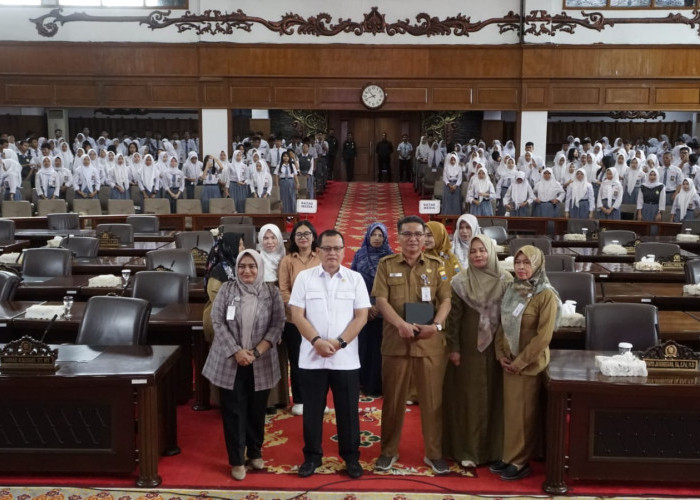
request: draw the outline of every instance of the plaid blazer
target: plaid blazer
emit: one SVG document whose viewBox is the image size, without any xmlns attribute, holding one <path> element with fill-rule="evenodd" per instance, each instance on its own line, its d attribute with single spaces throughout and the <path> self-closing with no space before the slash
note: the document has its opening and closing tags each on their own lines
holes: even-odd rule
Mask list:
<svg viewBox="0 0 700 500">
<path fill-rule="evenodd" d="M 214 385 L 227 389 L 233 389 L 238 365 L 234 357 L 235 353 L 242 349 L 240 342 L 241 337 L 239 324 L 236 320 L 226 321 L 227 307 L 234 303 L 234 297 L 238 297 L 243 293 L 239 286 L 238 281 L 234 279 L 223 284 L 217 295 L 212 308 L 211 317 L 214 330 L 214 339 L 202 373 Z M 254 385 L 256 391 L 272 388 L 280 379 L 280 371 L 278 359 L 277 347 L 285 321 L 284 305 L 278 288 L 272 284 L 265 283 L 258 299 L 258 313 L 255 319 L 251 339 L 254 346 L 265 339 L 273 346 L 252 363 L 254 375 Z"/>
</svg>

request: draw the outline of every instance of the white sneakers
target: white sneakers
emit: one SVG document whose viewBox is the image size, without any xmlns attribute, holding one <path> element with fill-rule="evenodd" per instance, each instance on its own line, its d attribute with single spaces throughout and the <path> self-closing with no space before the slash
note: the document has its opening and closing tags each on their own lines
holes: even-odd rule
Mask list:
<svg viewBox="0 0 700 500">
<path fill-rule="evenodd" d="M 291 411 L 292 415 L 299 416 L 303 415 L 303 404 L 294 404 L 291 409 Z M 326 414 L 330 413 L 331 409 L 330 408 L 326 406 L 324 410 L 324 414 Z"/>
</svg>

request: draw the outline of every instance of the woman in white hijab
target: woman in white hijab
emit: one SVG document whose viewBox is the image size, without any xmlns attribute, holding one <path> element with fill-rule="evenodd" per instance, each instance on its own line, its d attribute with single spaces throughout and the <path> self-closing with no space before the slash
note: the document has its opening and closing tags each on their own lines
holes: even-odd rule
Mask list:
<svg viewBox="0 0 700 500">
<path fill-rule="evenodd" d="M 255 166 L 255 168 L 250 174 L 247 182 L 251 195 L 255 198 L 269 198 L 273 181 L 270 173 L 265 168 L 262 162 L 258 161 Z"/>
<path fill-rule="evenodd" d="M 101 186 L 100 174 L 90 159 L 90 154 L 82 155 L 82 165 L 78 173 L 76 173 L 74 177 L 75 193 L 76 198 L 88 199 L 92 199 L 96 198 Z"/>
<path fill-rule="evenodd" d="M 574 181 L 568 186 L 567 193 L 565 211 L 566 218 L 583 219 L 593 218 L 595 203 L 595 199 L 591 183 L 587 181 L 585 170 L 580 168 L 576 171 Z"/>
<path fill-rule="evenodd" d="M 440 149 L 437 141 L 434 141 L 428 155 L 428 166 L 434 174 L 439 174 L 439 169 L 443 167 L 444 156 Z"/>
<path fill-rule="evenodd" d="M 611 167 L 606 170 L 604 179 L 602 183 L 597 197 L 597 201 L 596 205 L 599 219 L 620 220 L 620 206 L 622 202 L 623 194 L 623 188 L 619 180 L 619 175 L 616 167 Z"/>
<path fill-rule="evenodd" d="M 643 170 L 644 168 L 645 173 L 648 173 L 650 169 L 658 169 L 660 165 L 657 155 L 652 153 L 652 154 L 647 155 L 645 165 L 643 165 Z"/>
<path fill-rule="evenodd" d="M 495 199 L 496 193 L 495 189 L 487 173 L 486 169 L 483 165 L 479 165 L 476 175 L 472 177 L 467 190 L 467 201 L 470 213 L 475 216 L 493 216 L 493 206 L 491 200 Z"/>
<path fill-rule="evenodd" d="M 189 199 L 195 199 L 195 186 L 200 182 L 200 178 L 202 174 L 202 163 L 198 158 L 198 152 L 193 150 L 189 152 L 188 156 L 183 165 L 183 173 L 185 177 L 185 181 L 186 197 Z"/>
<path fill-rule="evenodd" d="M 623 177 L 622 182 L 624 190 L 622 204 L 635 204 L 636 206 L 639 190 L 644 179 L 645 175 L 640 166 L 640 162 L 637 158 L 633 158 L 630 160 L 630 164 Z"/>
<path fill-rule="evenodd" d="M 560 204 L 564 201 L 565 192 L 562 186 L 555 178 L 551 168 L 545 168 L 542 173 L 542 179 L 535 184 L 533 191 L 535 196 L 532 215 L 535 217 L 559 217 Z"/>
<path fill-rule="evenodd" d="M 554 177 L 557 181 L 561 182 L 562 176 L 566 168 L 567 162 L 567 158 L 566 153 L 562 151 L 558 151 L 555 155 L 552 168 L 552 172 Z"/>
<path fill-rule="evenodd" d="M 447 155 L 443 171 L 443 181 L 444 183 L 442 205 L 442 215 L 454 215 L 461 214 L 462 198 L 461 194 L 462 170 L 459 164 L 459 160 L 456 154 L 452 153 Z"/>
<path fill-rule="evenodd" d="M 455 229 L 452 242 L 452 251 L 459 261 L 462 269 L 468 268 L 469 260 L 469 248 L 472 238 L 480 233 L 480 228 L 477 218 L 471 214 L 463 214 L 458 219 L 455 225 Z"/>
<path fill-rule="evenodd" d="M 236 212 L 241 213 L 245 213 L 245 201 L 249 194 L 249 189 L 246 166 L 243 160 L 243 153 L 240 151 L 235 151 L 232 162 L 221 162 L 226 166 L 227 188 L 228 196 L 234 200 L 235 204 Z M 223 150 L 220 155 L 226 155 Z"/>
<path fill-rule="evenodd" d="M 430 152 L 430 147 L 428 144 L 426 136 L 421 136 L 419 144 L 416 149 L 415 158 L 416 163 L 415 167 L 416 171 L 414 177 L 414 190 L 418 191 L 418 189 L 422 182 L 422 178 L 424 177 L 426 168 L 428 164 L 428 160 Z"/>
<path fill-rule="evenodd" d="M 161 177 L 154 163 L 153 158 L 150 154 L 146 154 L 143 159 L 142 165 L 139 174 L 139 187 L 144 199 L 149 198 L 151 199 L 160 197 L 160 181 Z"/>
<path fill-rule="evenodd" d="M 54 168 L 52 158 L 45 155 L 41 160 L 41 167 L 36 175 L 35 182 L 35 188 L 38 199 L 57 199 L 59 194 L 60 179 L 58 174 Z"/>
<path fill-rule="evenodd" d="M 504 202 L 507 211 L 506 215 L 522 217 L 526 217 L 530 215 L 530 206 L 534 200 L 534 194 L 524 172 L 518 171 L 513 182 L 504 197 Z"/>
<path fill-rule="evenodd" d="M 637 219 L 652 222 L 660 222 L 666 205 L 666 195 L 664 185 L 660 180 L 658 170 L 652 167 L 646 175 L 646 179 L 642 184 L 639 192 L 637 204 Z"/>
<path fill-rule="evenodd" d="M 67 168 L 71 169 L 73 164 L 74 155 L 70 150 L 69 144 L 65 141 L 61 141 L 59 147 L 59 154 L 62 159 L 62 165 Z"/>
<path fill-rule="evenodd" d="M 498 170 L 499 174 L 499 179 L 495 190 L 497 201 L 497 215 L 502 216 L 506 214 L 506 209 L 504 199 L 507 192 L 515 179 L 518 172 L 516 167 L 514 158 L 506 155 L 504 158 L 502 163 Z"/>
<path fill-rule="evenodd" d="M 118 154 L 115 159 L 113 166 L 107 171 L 107 183 L 111 188 L 110 195 L 110 199 L 126 200 L 131 198 L 129 197 L 130 177 L 130 170 L 123 155 L 122 154 Z"/>
<path fill-rule="evenodd" d="M 672 208 L 672 212 L 674 215 L 674 222 L 680 222 L 694 220 L 695 218 L 695 213 L 700 207 L 700 197 L 698 194 L 695 185 L 687 178 L 683 180 L 680 190 L 674 199 Z"/>
<path fill-rule="evenodd" d="M 502 151 L 503 157 L 507 155 L 513 158 L 515 158 L 516 152 L 515 148 L 514 143 L 512 140 L 508 140 L 503 148 L 503 153 Z"/>
</svg>

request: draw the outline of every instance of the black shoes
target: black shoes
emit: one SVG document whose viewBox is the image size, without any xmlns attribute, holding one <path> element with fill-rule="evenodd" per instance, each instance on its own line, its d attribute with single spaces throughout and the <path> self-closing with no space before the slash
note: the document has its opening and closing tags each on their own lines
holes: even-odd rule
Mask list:
<svg viewBox="0 0 700 500">
<path fill-rule="evenodd" d="M 298 473 L 299 477 L 305 478 L 310 476 L 314 474 L 316 470 L 321 464 L 316 462 L 309 461 L 305 461 L 299 468 Z"/>
<path fill-rule="evenodd" d="M 510 464 L 503 471 L 500 476 L 502 480 L 510 481 L 514 480 L 518 480 L 522 479 L 531 475 L 531 469 L 528 463 L 519 468 L 517 466 Z"/>
<path fill-rule="evenodd" d="M 493 473 L 498 474 L 500 475 L 509 465 L 509 464 L 499 460 L 493 463 L 489 466 L 489 471 Z"/>
<path fill-rule="evenodd" d="M 354 479 L 360 478 L 364 472 L 361 465 L 356 461 L 352 462 L 346 462 L 346 469 L 349 476 Z"/>
</svg>

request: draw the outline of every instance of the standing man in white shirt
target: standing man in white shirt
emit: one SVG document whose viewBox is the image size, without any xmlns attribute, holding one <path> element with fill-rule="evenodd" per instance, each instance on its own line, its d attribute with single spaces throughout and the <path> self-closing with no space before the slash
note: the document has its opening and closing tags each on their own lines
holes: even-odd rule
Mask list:
<svg viewBox="0 0 700 500">
<path fill-rule="evenodd" d="M 398 144 L 397 150 L 399 154 L 400 182 L 412 182 L 411 155 L 412 157 L 413 147 L 408 140 L 408 135 L 403 133 L 402 142 Z"/>
<path fill-rule="evenodd" d="M 292 319 L 302 335 L 299 359 L 300 377 L 304 401 L 303 425 L 304 441 L 304 462 L 299 469 L 299 477 L 307 477 L 313 474 L 322 462 L 323 417 L 329 387 L 333 394 L 338 432 L 339 454 L 346 462 L 347 473 L 352 478 L 360 478 L 364 472 L 359 462 L 359 449 L 360 441 L 358 407 L 359 393 L 359 372 L 360 364 L 356 337 L 366 322 L 371 305 L 365 284 L 360 274 L 341 265 L 344 257 L 344 241 L 342 235 L 334 230 L 326 230 L 318 237 L 321 265 L 301 272 L 296 278 L 289 302 L 292 313 Z"/>
</svg>

